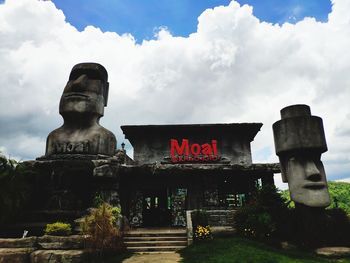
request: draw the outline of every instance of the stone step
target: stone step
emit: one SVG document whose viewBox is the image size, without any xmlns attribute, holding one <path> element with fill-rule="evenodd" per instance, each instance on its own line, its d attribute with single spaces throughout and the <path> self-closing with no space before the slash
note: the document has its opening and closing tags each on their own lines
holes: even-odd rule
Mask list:
<svg viewBox="0 0 350 263">
<path fill-rule="evenodd" d="M 85 246 L 85 241 L 84 236 L 80 235 L 61 236 L 57 236 L 45 235 L 37 238 L 38 247 L 42 249 L 49 250 L 66 250 L 79 249 L 83 249 Z"/>
<path fill-rule="evenodd" d="M 183 228 L 138 228 L 125 233 L 123 238 L 126 246 L 128 250 L 137 253 L 159 252 L 158 253 L 175 251 L 187 247 L 187 231 Z"/>
<path fill-rule="evenodd" d="M 0 248 L 0 262 L 9 263 L 21 262 L 22 263 L 29 263 L 30 261 L 30 254 L 35 250 L 32 248 Z"/>
<path fill-rule="evenodd" d="M 186 246 L 187 244 L 187 240 L 185 241 L 128 241 L 124 242 L 127 248 L 136 247 L 160 247 L 179 246 Z"/>
<path fill-rule="evenodd" d="M 124 241 L 161 241 L 187 241 L 187 236 L 183 235 L 185 236 L 153 236 L 147 237 L 133 236 L 128 236 L 124 237 Z"/>
<path fill-rule="evenodd" d="M 37 237 L 28 237 L 26 238 L 0 238 L 0 248 L 23 248 L 21 249 L 28 248 L 32 248 L 37 246 Z"/>
<path fill-rule="evenodd" d="M 315 250 L 315 253 L 319 255 L 328 257 L 333 258 L 350 258 L 350 247 L 323 247 Z"/>
<path fill-rule="evenodd" d="M 136 252 L 138 251 L 133 251 L 133 253 L 138 254 L 173 254 L 177 251 L 142 251 Z"/>
<path fill-rule="evenodd" d="M 53 262 L 74 262 L 78 263 L 82 262 L 86 262 L 86 259 L 90 257 L 92 253 L 87 250 L 78 250 L 74 249 L 76 250 L 37 250 L 30 254 L 30 262 L 32 263 Z"/>
<path fill-rule="evenodd" d="M 172 236 L 174 237 L 179 236 L 184 236 L 186 235 L 186 231 L 184 230 L 180 231 L 154 231 L 156 232 L 148 231 L 130 231 L 125 233 L 124 236 L 127 237 L 146 237 L 150 237 L 163 236 L 161 237 Z"/>
<path fill-rule="evenodd" d="M 150 246 L 146 246 L 142 247 L 127 247 L 128 250 L 132 252 L 163 252 L 167 251 L 167 252 L 180 250 L 181 249 L 185 248 L 186 246 Z"/>
</svg>

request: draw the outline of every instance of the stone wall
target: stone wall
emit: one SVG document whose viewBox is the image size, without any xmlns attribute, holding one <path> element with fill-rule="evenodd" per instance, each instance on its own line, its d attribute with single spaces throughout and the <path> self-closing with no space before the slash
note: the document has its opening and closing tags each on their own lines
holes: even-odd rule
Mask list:
<svg viewBox="0 0 350 263">
<path fill-rule="evenodd" d="M 84 249 L 85 243 L 83 236 L 76 235 L 64 237 L 62 236 L 48 236 L 47 235 L 40 237 L 14 238 L 0 239 L 0 263 L 45 263 L 49 262 L 56 263 L 81 263 L 88 262 L 87 259 L 91 252 Z"/>
<path fill-rule="evenodd" d="M 234 223 L 234 215 L 236 211 L 237 210 L 206 210 L 206 211 L 208 215 L 208 222 L 210 226 L 230 226 L 232 227 Z"/>
</svg>

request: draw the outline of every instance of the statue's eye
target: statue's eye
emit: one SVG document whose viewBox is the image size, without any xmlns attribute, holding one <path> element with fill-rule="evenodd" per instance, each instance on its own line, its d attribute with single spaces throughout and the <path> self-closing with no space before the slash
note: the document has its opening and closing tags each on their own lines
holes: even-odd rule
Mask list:
<svg viewBox="0 0 350 263">
<path fill-rule="evenodd" d="M 86 74 L 89 80 L 94 80 L 101 81 L 101 79 L 98 74 L 96 74 L 93 72 L 90 72 L 86 73 Z"/>
<path fill-rule="evenodd" d="M 90 80 L 100 80 L 101 82 L 101 78 L 96 72 L 82 71 L 77 71 L 72 74 L 71 73 L 70 80 L 70 81 L 74 81 L 78 79 L 80 76 L 84 75 Z"/>
</svg>

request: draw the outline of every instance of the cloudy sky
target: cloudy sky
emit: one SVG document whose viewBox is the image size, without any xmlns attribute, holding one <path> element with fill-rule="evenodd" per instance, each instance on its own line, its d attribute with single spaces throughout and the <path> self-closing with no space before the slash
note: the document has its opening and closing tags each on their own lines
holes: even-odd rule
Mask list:
<svg viewBox="0 0 350 263">
<path fill-rule="evenodd" d="M 22 160 L 33 159 L 44 154 L 46 135 L 63 123 L 58 111 L 58 103 L 72 66 L 80 62 L 99 62 L 108 69 L 110 86 L 109 104 L 100 123 L 116 134 L 119 144 L 125 141 L 119 126 L 129 124 L 218 123 L 245 122 L 262 122 L 264 126 L 252 145 L 254 162 L 277 162 L 273 146 L 272 124 L 280 119 L 279 110 L 288 105 L 301 103 L 311 105 L 312 114 L 323 117 L 329 151 L 322 156 L 329 180 L 345 179 L 350 177 L 350 0 L 284 0 L 197 1 L 179 0 L 159 1 L 123 0 L 119 1 L 67 0 L 42 1 L 34 0 L 0 0 L 0 150 L 7 155 Z"/>
</svg>

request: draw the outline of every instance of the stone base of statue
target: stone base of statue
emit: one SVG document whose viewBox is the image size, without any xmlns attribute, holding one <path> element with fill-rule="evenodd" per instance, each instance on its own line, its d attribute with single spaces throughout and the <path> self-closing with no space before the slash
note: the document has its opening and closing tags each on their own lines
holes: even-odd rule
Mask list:
<svg viewBox="0 0 350 263">
<path fill-rule="evenodd" d="M 350 233 L 350 227 L 347 215 L 342 209 L 334 209 L 315 208 L 295 203 L 295 210 L 290 221 L 294 223 L 290 228 L 292 231 L 292 238 L 294 238 L 297 244 L 305 248 L 316 248 L 330 246 L 334 247 L 337 246 L 350 246 L 350 241 L 349 237 Z"/>
<path fill-rule="evenodd" d="M 29 231 L 29 235 L 42 235 L 46 224 L 61 221 L 71 223 L 73 227 L 78 227 L 75 220 L 87 214 L 87 209 L 103 201 L 107 202 L 114 206 L 120 206 L 119 195 L 119 182 L 118 171 L 121 161 L 117 156 L 111 157 L 100 155 L 74 155 L 70 156 L 64 155 L 64 157 L 60 156 L 41 157 L 34 161 L 30 161 L 34 169 L 35 173 L 32 179 L 32 194 L 30 204 L 17 220 L 9 225 L 2 227 L 1 231 L 1 236 L 6 237 L 18 237 L 22 236 L 24 230 Z"/>
<path fill-rule="evenodd" d="M 40 180 L 38 183 L 39 191 L 46 197 L 45 200 L 36 200 L 35 204 L 48 209 L 68 209 L 77 210 L 84 209 L 91 206 L 96 198 L 102 198 L 114 205 L 119 205 L 119 199 L 116 192 L 118 188 L 117 172 L 119 164 L 117 158 L 98 155 L 74 155 L 70 156 L 64 155 L 64 158 L 58 158 L 61 156 L 54 156 L 38 158 L 35 165 L 39 172 Z"/>
</svg>

